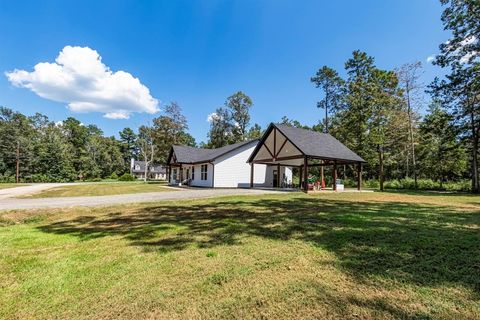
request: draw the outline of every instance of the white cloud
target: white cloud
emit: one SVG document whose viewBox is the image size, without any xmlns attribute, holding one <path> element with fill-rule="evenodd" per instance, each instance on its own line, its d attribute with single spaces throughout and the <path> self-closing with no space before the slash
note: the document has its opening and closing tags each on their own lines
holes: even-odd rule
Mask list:
<svg viewBox="0 0 480 320">
<path fill-rule="evenodd" d="M 476 43 L 477 39 L 475 35 L 472 35 L 468 36 L 463 40 L 460 42 L 460 46 L 463 47 L 472 44 Z"/>
<path fill-rule="evenodd" d="M 428 62 L 426 63 L 431 63 L 435 60 L 435 56 L 433 55 L 429 55 L 431 56 L 428 56 L 426 60 Z"/>
<path fill-rule="evenodd" d="M 463 64 L 478 60 L 479 55 L 479 51 L 473 50 L 469 51 L 468 48 L 464 48 L 473 44 L 478 44 L 476 43 L 480 40 L 474 35 L 469 35 L 459 42 L 457 47 L 456 48 L 452 47 L 450 39 L 444 43 L 447 47 L 448 50 L 450 50 L 455 54 L 463 54 L 460 59 L 459 63 Z M 464 54 L 465 50 L 467 53 Z"/>
<path fill-rule="evenodd" d="M 471 35 L 467 37 L 462 41 L 460 43 L 460 49 L 463 49 L 464 47 L 472 44 L 476 44 L 478 40 L 476 36 L 475 35 Z M 471 60 L 477 56 L 478 52 L 474 50 L 472 50 L 464 55 L 460 60 L 460 63 L 465 64 L 465 63 L 469 63 L 470 61 Z"/>
<path fill-rule="evenodd" d="M 4 72 L 8 79 L 15 86 L 29 89 L 41 97 L 50 100 L 67 103 L 70 110 L 74 112 L 84 113 L 89 112 L 102 112 L 107 119 L 128 119 L 133 112 L 154 114 L 159 111 L 158 102 L 150 93 L 149 89 L 129 73 L 121 70 L 113 72 L 103 63 L 100 54 L 88 47 L 79 47 L 65 46 L 53 63 L 41 62 L 37 64 L 32 72 L 16 69 L 10 72 Z"/>
<path fill-rule="evenodd" d="M 470 52 L 466 54 L 460 59 L 460 63 L 463 64 L 470 62 L 470 61 L 472 58 L 477 56 L 477 52 L 475 51 L 471 51 L 473 52 Z"/>
<path fill-rule="evenodd" d="M 214 112 L 212 113 L 210 113 L 207 117 L 207 122 L 213 123 L 212 122 L 220 120 L 220 118 L 218 114 Z"/>
</svg>

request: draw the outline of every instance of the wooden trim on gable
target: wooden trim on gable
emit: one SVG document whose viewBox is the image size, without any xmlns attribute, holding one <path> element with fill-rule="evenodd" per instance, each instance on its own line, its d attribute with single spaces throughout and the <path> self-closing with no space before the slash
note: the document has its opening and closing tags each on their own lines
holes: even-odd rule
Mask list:
<svg viewBox="0 0 480 320">
<path fill-rule="evenodd" d="M 280 147 L 278 151 L 275 155 L 274 157 L 277 158 L 275 157 L 279 157 L 278 156 L 287 142 L 288 140 L 285 136 L 285 141 L 283 143 Z"/>
</svg>

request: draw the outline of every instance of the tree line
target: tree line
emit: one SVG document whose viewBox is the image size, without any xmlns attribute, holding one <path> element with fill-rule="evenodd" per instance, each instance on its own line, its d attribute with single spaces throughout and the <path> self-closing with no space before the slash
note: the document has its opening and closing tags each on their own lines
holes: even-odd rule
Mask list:
<svg viewBox="0 0 480 320">
<path fill-rule="evenodd" d="M 452 37 L 448 42 L 440 44 L 440 51 L 433 63 L 445 69 L 446 77 L 436 78 L 428 85 L 421 84 L 422 63 L 408 63 L 390 71 L 377 67 L 374 57 L 358 50 L 354 51 L 340 72 L 328 66 L 321 67 L 309 80 L 322 91 L 322 98 L 315 106 L 324 112 L 323 120 L 310 127 L 283 116 L 279 121 L 285 124 L 329 133 L 367 160 L 364 170 L 365 180 L 377 180 L 382 190 L 386 181 L 406 179 L 416 189 L 419 179 L 428 179 L 441 183 L 469 179 L 471 191 L 480 192 L 478 158 L 480 130 L 480 3 L 468 0 L 440 0 L 445 7 L 441 18 L 445 29 L 451 31 Z M 179 104 L 173 102 L 164 107 L 164 113 L 136 131 L 128 127 L 119 132 L 119 138 L 104 136 L 102 130 L 94 125 L 84 125 L 72 117 L 56 124 L 40 113 L 29 117 L 4 107 L 0 107 L 0 181 L 14 181 L 17 177 L 23 181 L 67 181 L 104 178 L 128 172 L 131 158 L 162 164 L 166 162 L 171 144 L 197 146 L 195 139 L 188 133 L 188 123 Z M 257 123 L 251 125 L 250 113 L 254 101 L 245 93 L 239 90 L 227 98 L 223 106 L 217 108 L 208 118 L 210 125 L 207 142 L 200 142 L 198 146 L 205 148 L 218 148 L 229 144 L 261 137 L 263 130 Z M 344 177 L 355 174 L 353 168 L 344 167 Z"/>
<path fill-rule="evenodd" d="M 154 119 L 151 125 L 145 125 L 140 127 L 137 132 L 130 128 L 126 128 L 119 132 L 119 138 L 104 136 L 102 130 L 95 125 L 85 125 L 75 118 L 71 117 L 59 122 L 53 122 L 46 116 L 39 113 L 29 117 L 5 107 L 0 107 L 0 182 L 60 182 L 114 178 L 129 172 L 131 158 L 153 162 L 163 163 L 166 159 L 171 144 L 185 144 L 195 146 L 195 139 L 187 133 L 186 118 L 182 115 L 180 106 L 174 102 L 165 107 L 165 114 Z"/>
</svg>

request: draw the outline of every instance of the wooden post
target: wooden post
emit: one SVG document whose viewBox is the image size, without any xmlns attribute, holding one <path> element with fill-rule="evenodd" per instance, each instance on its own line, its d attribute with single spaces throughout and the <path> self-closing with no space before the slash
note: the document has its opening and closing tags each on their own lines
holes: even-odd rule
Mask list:
<svg viewBox="0 0 480 320">
<path fill-rule="evenodd" d="M 362 164 L 360 161 L 357 165 L 357 190 L 360 191 L 361 191 L 362 177 Z"/>
<path fill-rule="evenodd" d="M 324 181 L 324 168 L 322 165 L 320 168 L 320 184 L 322 188 Z"/>
<path fill-rule="evenodd" d="M 299 169 L 299 189 L 302 189 L 303 185 L 302 182 L 303 170 L 303 166 L 301 166 L 297 169 Z"/>
<path fill-rule="evenodd" d="M 333 181 L 333 191 L 336 191 L 337 190 L 336 186 L 337 174 L 337 164 L 336 159 L 334 162 L 332 175 Z"/>
<path fill-rule="evenodd" d="M 306 156 L 305 155 L 304 162 L 304 191 L 307 192 L 308 192 L 308 160 Z"/>
<path fill-rule="evenodd" d="M 282 187 L 280 185 L 280 164 L 277 164 L 277 188 L 278 188 Z"/>
<path fill-rule="evenodd" d="M 250 188 L 253 188 L 254 184 L 254 164 L 253 162 L 249 165 L 251 166 L 250 171 Z"/>
</svg>

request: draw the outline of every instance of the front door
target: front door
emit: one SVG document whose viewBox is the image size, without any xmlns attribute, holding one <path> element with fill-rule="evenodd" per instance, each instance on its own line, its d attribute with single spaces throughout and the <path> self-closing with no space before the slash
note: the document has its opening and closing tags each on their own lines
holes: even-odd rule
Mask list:
<svg viewBox="0 0 480 320">
<path fill-rule="evenodd" d="M 278 170 L 273 170 L 273 187 L 276 188 L 278 187 Z"/>
</svg>

